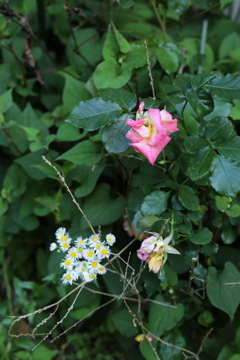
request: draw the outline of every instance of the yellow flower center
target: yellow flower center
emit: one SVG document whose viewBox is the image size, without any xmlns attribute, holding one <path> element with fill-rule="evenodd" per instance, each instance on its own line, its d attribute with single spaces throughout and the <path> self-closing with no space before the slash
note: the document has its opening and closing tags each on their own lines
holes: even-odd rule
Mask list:
<svg viewBox="0 0 240 360">
<path fill-rule="evenodd" d="M 66 274 L 65 277 L 66 280 L 71 280 L 72 278 L 70 274 Z"/>
<path fill-rule="evenodd" d="M 89 251 L 87 254 L 88 258 L 89 256 L 90 258 L 94 256 L 94 252 L 93 251 Z"/>
<path fill-rule="evenodd" d="M 102 255 L 107 255 L 108 254 L 108 250 L 106 249 L 102 249 L 101 252 Z"/>
<path fill-rule="evenodd" d="M 68 248 L 69 246 L 70 245 L 66 242 L 65 244 L 64 242 L 62 246 L 65 248 Z"/>
<path fill-rule="evenodd" d="M 70 265 L 71 263 L 71 261 L 69 260 L 65 260 L 64 264 L 65 262 L 65 265 Z"/>
<path fill-rule="evenodd" d="M 71 251 L 69 255 L 74 258 L 78 255 L 77 254 L 75 251 L 72 251 L 72 253 Z"/>
<path fill-rule="evenodd" d="M 92 264 L 93 269 L 94 268 L 97 267 L 98 263 L 97 261 L 93 261 Z"/>
<path fill-rule="evenodd" d="M 67 237 L 65 236 L 61 236 L 60 240 L 61 238 L 61 241 L 66 241 L 67 239 Z"/>
</svg>

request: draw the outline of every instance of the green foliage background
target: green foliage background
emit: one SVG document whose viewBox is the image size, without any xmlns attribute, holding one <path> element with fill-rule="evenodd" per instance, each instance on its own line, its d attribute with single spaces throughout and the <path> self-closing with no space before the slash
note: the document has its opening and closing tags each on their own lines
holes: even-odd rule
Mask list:
<svg viewBox="0 0 240 360">
<path fill-rule="evenodd" d="M 6 315 L 23 315 L 56 301 L 72 289 L 61 284 L 58 254 L 48 252 L 56 230 L 60 226 L 66 227 L 72 236 L 90 236 L 90 230 L 54 171 L 42 159 L 42 154 L 53 163 L 62 174 L 96 231 L 100 224 L 103 235 L 113 231 L 117 238 L 115 253 L 124 248 L 132 240 L 122 226 L 126 219 L 139 231 L 147 230 L 159 232 L 167 219 L 174 215 L 174 244 L 182 256 L 171 255 L 160 276 L 144 270 L 138 283 L 138 291 L 145 297 L 176 306 L 175 309 L 147 303 L 142 305 L 141 316 L 147 329 L 166 342 L 193 352 L 198 360 L 236 360 L 240 358 L 240 287 L 240 266 L 239 236 L 240 228 L 240 139 L 238 135 L 240 123 L 240 25 L 223 16 L 223 8 L 232 1 L 221 0 L 218 4 L 208 0 L 173 0 L 165 1 L 117 0 L 74 1 L 54 0 L 13 0 L 0 3 L 0 189 L 0 261 L 2 265 L 2 300 L 0 306 L 0 351 L 2 360 L 75 359 L 146 359 L 157 359 L 146 339 L 139 345 L 133 338 L 142 331 L 133 325 L 132 317 L 123 301 L 114 302 L 93 315 L 52 343 L 43 343 L 32 353 L 36 340 L 26 337 L 11 338 L 6 334 L 12 321 Z M 165 108 L 179 119 L 179 132 L 172 134 L 172 139 L 153 167 L 141 154 L 134 152 L 125 136 L 129 128 L 125 123 L 126 118 L 134 118 L 140 100 L 144 100 L 146 108 Z M 104 296 L 84 290 L 67 318 L 53 333 L 53 338 L 107 300 Z M 123 288 L 118 278 L 108 272 L 91 288 L 119 295 Z M 160 359 L 180 360 L 186 358 L 183 351 L 153 340 L 153 344 Z M 45 318 L 41 313 L 23 320 L 13 329 L 15 334 L 28 332 Z M 62 302 L 60 311 L 41 327 L 42 334 L 48 332 L 67 310 L 73 299 Z M 135 242 L 129 249 L 132 253 L 130 264 L 138 272 L 141 265 L 135 254 L 141 243 Z M 147 41 L 149 59 L 157 100 L 153 100 L 144 40 Z M 134 302 L 131 311 L 137 315 L 138 307 Z M 168 224 L 163 235 L 169 235 L 170 228 Z"/>
</svg>

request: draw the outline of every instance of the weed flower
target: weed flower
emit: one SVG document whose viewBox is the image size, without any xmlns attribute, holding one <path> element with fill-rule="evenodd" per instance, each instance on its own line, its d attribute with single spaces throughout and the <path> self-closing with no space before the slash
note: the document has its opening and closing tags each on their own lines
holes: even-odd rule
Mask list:
<svg viewBox="0 0 240 360">
<path fill-rule="evenodd" d="M 65 258 L 61 262 L 59 266 L 66 270 L 65 274 L 61 278 L 63 284 L 68 284 L 72 285 L 73 281 L 80 279 L 86 282 L 89 282 L 97 279 L 97 275 L 101 275 L 105 274 L 107 270 L 105 266 L 100 263 L 101 259 L 105 258 L 109 258 L 110 254 L 111 254 L 109 248 L 106 244 L 112 245 L 117 240 L 113 234 L 108 234 L 105 240 L 101 242 L 101 238 L 100 234 L 96 234 L 84 239 L 79 235 L 74 242 L 75 247 L 70 244 L 72 240 L 65 228 L 59 228 L 55 233 L 57 241 L 60 246 L 61 251 L 66 253 Z M 54 250 L 57 246 L 56 242 L 50 245 L 50 251 Z"/>
<path fill-rule="evenodd" d="M 153 165 L 157 158 L 160 153 L 168 143 L 171 139 L 168 135 L 173 132 L 178 131 L 177 124 L 178 119 L 172 119 L 172 115 L 165 110 L 154 109 L 150 109 L 146 112 L 144 112 L 144 102 L 141 102 L 138 110 L 136 116 L 136 120 L 128 119 L 126 120 L 126 124 L 131 127 L 125 137 L 133 142 L 129 144 L 134 147 L 134 150 L 143 154 L 147 157 L 151 164 Z"/>
</svg>

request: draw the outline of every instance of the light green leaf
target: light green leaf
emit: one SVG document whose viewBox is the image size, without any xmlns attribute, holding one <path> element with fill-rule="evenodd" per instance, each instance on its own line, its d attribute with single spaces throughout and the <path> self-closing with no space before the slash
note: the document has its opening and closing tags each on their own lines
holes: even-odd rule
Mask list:
<svg viewBox="0 0 240 360">
<path fill-rule="evenodd" d="M 109 88 L 107 89 L 100 89 L 99 92 L 100 97 L 105 100 L 109 100 L 113 101 L 122 107 L 130 111 L 136 106 L 137 99 L 136 98 L 136 94 L 130 93 L 130 92 L 123 89 L 115 89 Z"/>
<path fill-rule="evenodd" d="M 236 99 L 240 98 L 240 87 L 239 89 L 240 74 L 235 75 L 233 74 L 227 74 L 227 75 L 213 79 L 209 83 L 205 85 L 206 89 L 213 95 L 217 95 L 222 98 L 228 100 Z"/>
<path fill-rule="evenodd" d="M 30 127 L 27 127 L 22 125 L 18 125 L 18 127 L 20 127 L 25 133 L 27 137 L 28 141 L 37 141 L 39 137 L 40 131 L 38 129 Z"/>
<path fill-rule="evenodd" d="M 213 146 L 221 155 L 225 157 L 230 158 L 233 160 L 239 161 L 240 159 L 240 136 L 235 136 L 227 139 L 221 140 L 218 141 L 213 144 Z"/>
<path fill-rule="evenodd" d="M 111 22 L 114 34 L 119 47 L 121 52 L 123 53 L 127 53 L 130 49 L 130 46 L 128 42 L 116 28 L 113 23 L 114 22 Z"/>
<path fill-rule="evenodd" d="M 107 36 L 103 47 L 103 56 L 104 60 L 108 60 L 111 59 L 116 60 L 118 59 L 119 47 L 116 38 L 112 29 L 111 23 L 108 28 Z"/>
<path fill-rule="evenodd" d="M 219 59 L 222 59 L 226 57 L 229 57 L 230 52 L 239 48 L 240 46 L 240 36 L 235 32 L 231 32 L 231 33 L 226 36 L 225 36 L 220 45 L 219 50 Z"/>
<path fill-rule="evenodd" d="M 184 121 L 184 125 L 189 134 L 193 135 L 197 135 L 199 131 L 199 125 L 195 118 L 194 118 L 190 112 L 186 107 L 183 112 Z"/>
<path fill-rule="evenodd" d="M 229 198 L 225 197 L 216 196 L 215 199 L 217 208 L 221 211 L 225 211 L 227 208 L 229 202 Z"/>
<path fill-rule="evenodd" d="M 206 175 L 209 171 L 212 165 L 213 161 L 215 157 L 215 152 L 209 148 L 205 147 L 200 150 L 196 156 L 192 157 L 188 170 L 189 175 L 192 180 L 196 180 L 201 178 Z"/>
<path fill-rule="evenodd" d="M 203 228 L 196 233 L 190 237 L 191 242 L 192 242 L 198 245 L 203 245 L 208 243 L 212 240 L 213 236 L 213 233 L 207 228 Z"/>
<path fill-rule="evenodd" d="M 79 140 L 83 138 L 87 135 L 87 131 L 82 131 L 84 132 L 80 133 L 79 129 L 74 126 L 71 125 L 71 123 L 63 122 L 65 123 L 61 124 L 57 132 L 56 137 L 56 141 L 75 141 Z"/>
<path fill-rule="evenodd" d="M 83 208 L 83 210 L 89 220 L 93 226 L 106 225 L 111 224 L 120 218 L 124 211 L 126 203 L 126 199 L 121 195 L 113 199 L 109 195 L 110 189 L 110 185 L 101 182 L 89 196 L 85 198 L 85 202 Z M 84 227 L 88 227 L 88 225 L 83 218 L 81 222 Z"/>
<path fill-rule="evenodd" d="M 166 44 L 159 47 L 161 48 L 156 49 L 155 54 L 157 58 L 157 59 L 164 70 L 169 74 L 177 71 L 179 66 L 179 59 L 177 53 L 178 50 L 176 46 L 172 46 L 175 44 Z"/>
<path fill-rule="evenodd" d="M 154 191 L 156 192 L 153 192 L 149 195 L 145 197 L 142 205 L 141 208 L 143 215 L 158 215 L 165 211 L 167 207 L 167 201 L 170 194 L 170 192 L 158 191 Z"/>
<path fill-rule="evenodd" d="M 46 360 L 50 360 L 54 358 L 54 357 L 58 352 L 58 350 L 53 350 L 49 349 L 43 345 L 39 345 L 34 351 L 32 355 L 32 359 L 35 360 L 42 360 L 42 359 Z"/>
<path fill-rule="evenodd" d="M 102 134 L 102 140 L 106 149 L 109 153 L 121 153 L 125 151 L 129 148 L 129 141 L 126 137 L 126 135 L 129 130 L 130 129 L 128 125 L 126 125 L 126 119 L 132 118 L 132 114 L 124 114 L 113 124 L 109 126 L 104 127 Z"/>
<path fill-rule="evenodd" d="M 145 45 L 132 43 L 130 45 L 130 50 L 126 55 L 124 62 L 128 64 L 129 65 L 131 69 L 141 67 L 147 64 L 146 49 Z M 153 57 L 153 52 L 150 48 L 149 50 L 149 56 L 150 62 Z"/>
<path fill-rule="evenodd" d="M 240 164 L 231 160 L 218 155 L 215 159 L 212 167 L 211 172 L 210 180 L 213 188 L 221 194 L 227 196 L 231 196 L 235 197 L 237 193 L 240 189 Z"/>
<path fill-rule="evenodd" d="M 77 127 L 82 128 L 89 131 L 92 131 L 97 129 L 108 124 L 114 123 L 120 115 L 122 111 L 121 107 L 117 104 L 111 101 L 105 101 L 100 98 L 95 98 L 90 100 L 79 103 L 74 109 L 70 116 L 66 121 Z"/>
<path fill-rule="evenodd" d="M 63 103 L 68 110 L 68 111 L 72 111 L 72 110 L 80 101 L 84 101 L 90 99 L 91 99 L 91 95 L 87 90 L 85 86 L 85 83 L 76 79 L 71 76 L 64 73 L 65 80 L 65 84 L 62 97 L 63 97 Z"/>
<path fill-rule="evenodd" d="M 13 102 L 12 95 L 12 89 L 11 89 L 0 95 L 0 111 L 1 113 L 5 113 L 11 106 Z"/>
<path fill-rule="evenodd" d="M 181 185 L 178 190 L 178 197 L 183 206 L 189 210 L 191 210 L 193 211 L 197 209 L 199 205 L 199 199 L 197 195 L 195 194 L 194 190 L 190 187 L 185 185 Z"/>
<path fill-rule="evenodd" d="M 108 59 L 99 64 L 95 70 L 93 74 L 93 78 L 95 85 L 98 89 L 103 88 L 101 89 L 112 88 L 117 89 L 122 87 L 123 86 L 130 80 L 131 76 L 131 70 L 129 66 L 127 64 L 123 63 L 121 65 L 116 61 L 112 59 Z"/>
<path fill-rule="evenodd" d="M 183 318 L 184 312 L 184 306 L 181 304 L 176 304 L 176 308 L 173 308 L 167 307 L 163 305 L 155 303 L 150 306 L 149 319 L 149 329 L 153 334 L 157 334 L 157 336 L 161 336 L 164 332 L 172 329 L 172 328 L 176 327 L 178 322 Z M 161 295 L 157 295 L 155 299 L 154 300 L 159 302 L 164 303 L 163 297 Z"/>
<path fill-rule="evenodd" d="M 89 166 L 94 164 L 99 160 L 101 153 L 102 146 L 98 143 L 94 143 L 88 140 L 81 142 L 63 154 L 56 159 L 59 160 L 66 160 L 74 163 L 79 165 L 83 164 Z"/>
<path fill-rule="evenodd" d="M 231 208 L 226 210 L 226 214 L 231 217 L 236 217 L 240 216 L 240 206 L 236 204 L 234 204 Z"/>
<path fill-rule="evenodd" d="M 236 285 L 237 286 L 229 285 L 222 285 L 220 284 L 229 283 L 240 282 L 240 274 L 236 267 L 230 262 L 226 262 L 222 273 L 219 273 L 215 267 L 211 267 L 208 269 L 207 284 L 207 294 L 213 306 L 217 307 L 217 308 L 222 310 L 228 314 L 231 320 L 233 320 L 234 315 L 237 308 L 240 302 L 240 287 Z"/>
<path fill-rule="evenodd" d="M 153 349 L 150 344 L 148 340 L 146 339 L 144 339 L 140 344 L 140 349 L 141 353 L 146 360 L 156 360 L 156 356 Z"/>
</svg>

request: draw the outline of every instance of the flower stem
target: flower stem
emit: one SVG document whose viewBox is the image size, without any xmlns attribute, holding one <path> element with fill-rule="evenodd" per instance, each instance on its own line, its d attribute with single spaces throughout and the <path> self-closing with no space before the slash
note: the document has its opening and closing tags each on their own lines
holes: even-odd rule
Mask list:
<svg viewBox="0 0 240 360">
<path fill-rule="evenodd" d="M 163 20 L 161 18 L 159 14 L 158 9 L 157 9 L 155 0 L 150 0 L 150 2 L 153 8 L 159 23 L 162 30 L 163 35 L 164 43 L 167 43 L 167 37 L 165 24 Z"/>
</svg>

